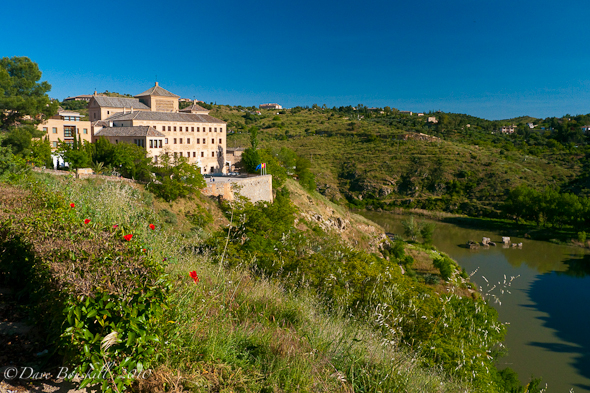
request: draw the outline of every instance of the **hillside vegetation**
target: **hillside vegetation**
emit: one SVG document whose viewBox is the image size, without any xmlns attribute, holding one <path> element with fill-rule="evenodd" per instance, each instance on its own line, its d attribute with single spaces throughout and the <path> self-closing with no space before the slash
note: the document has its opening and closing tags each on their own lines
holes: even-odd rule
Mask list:
<svg viewBox="0 0 590 393">
<path fill-rule="evenodd" d="M 156 200 L 140 186 L 98 181 L 77 181 L 69 178 L 10 171 L 11 184 L 2 184 L 1 278 L 4 286 L 19 283 L 15 290 L 30 294 L 21 299 L 29 320 L 47 332 L 43 341 L 51 353 L 40 362 L 34 355 L 42 346 L 22 348 L 29 356 L 22 365 L 56 367 L 64 362 L 76 365 L 80 374 L 114 360 L 116 367 L 106 379 L 87 377 L 85 383 L 102 383 L 105 390 L 121 390 L 128 386 L 151 391 L 394 391 L 425 392 L 504 391 L 505 386 L 520 386 L 511 372 L 498 372 L 493 366 L 504 332 L 494 310 L 473 292 L 454 262 L 426 245 L 384 245 L 378 227 L 313 193 L 308 195 L 296 182 L 288 180 L 273 205 L 223 204 L 219 208 L 193 197 L 180 204 Z M 202 228 L 192 225 L 195 210 L 206 211 L 222 226 Z M 132 380 L 122 377 L 124 369 L 151 369 L 149 378 Z M 26 249 L 27 263 L 15 265 L 13 255 L 21 255 Z M 375 255 L 351 245 L 373 247 Z"/>
<path fill-rule="evenodd" d="M 560 124 L 556 119 L 547 119 L 546 129 L 526 130 L 524 125 L 519 126 L 518 132 L 510 136 L 491 132 L 503 122 L 493 122 L 465 115 L 433 113 L 420 117 L 401 114 L 393 111 L 382 113 L 348 109 L 296 108 L 279 111 L 262 111 L 262 115 L 257 115 L 248 108 L 214 106 L 211 114 L 228 122 L 228 129 L 235 132 L 229 136 L 228 146 L 248 147 L 249 129 L 254 126 L 260 129 L 261 147 L 277 152 L 281 147 L 289 147 L 298 154 L 310 160 L 319 191 L 333 201 L 359 207 L 387 209 L 397 207 L 420 208 L 483 216 L 499 217 L 500 208 L 510 190 L 522 184 L 540 190 L 546 187 L 571 190 L 587 196 L 588 188 L 584 180 L 587 164 L 585 138 L 579 129 L 579 124 L 585 124 L 585 117 Z M 425 120 L 434 115 L 439 121 L 436 125 Z M 551 131 L 547 130 L 553 126 L 558 127 Z M 531 120 L 523 117 L 520 121 Z"/>
</svg>

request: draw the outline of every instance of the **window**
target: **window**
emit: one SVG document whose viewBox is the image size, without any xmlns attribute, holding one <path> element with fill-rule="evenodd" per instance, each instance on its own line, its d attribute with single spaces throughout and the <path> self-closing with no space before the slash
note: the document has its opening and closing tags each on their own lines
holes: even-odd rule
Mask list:
<svg viewBox="0 0 590 393">
<path fill-rule="evenodd" d="M 222 144 L 222 140 L 223 139 L 219 138 L 219 144 Z"/>
<path fill-rule="evenodd" d="M 183 138 L 180 138 L 179 140 L 179 144 L 182 144 L 183 142 Z"/>
<path fill-rule="evenodd" d="M 76 130 L 74 126 L 64 126 L 64 137 L 75 137 L 76 133 Z"/>
<path fill-rule="evenodd" d="M 154 157 L 154 162 L 157 163 L 158 163 L 158 157 L 156 154 Z"/>
<path fill-rule="evenodd" d="M 217 132 L 217 127 L 215 127 L 214 130 L 214 132 Z"/>
<path fill-rule="evenodd" d="M 116 144 L 118 144 L 118 140 L 117 139 L 115 140 Z"/>
<path fill-rule="evenodd" d="M 201 152 L 201 157 L 204 157 L 204 152 Z"/>
<path fill-rule="evenodd" d="M 223 128 L 220 127 L 219 133 L 220 131 L 222 133 L 223 132 Z"/>
<path fill-rule="evenodd" d="M 190 144 L 190 138 L 187 138 L 187 144 Z"/>
<path fill-rule="evenodd" d="M 196 157 L 196 152 L 193 152 L 193 157 Z"/>
<path fill-rule="evenodd" d="M 107 111 L 107 115 L 110 114 L 110 111 Z"/>
<path fill-rule="evenodd" d="M 197 138 L 196 141 L 197 144 L 200 144 L 200 138 Z"/>
<path fill-rule="evenodd" d="M 194 132 L 194 127 L 191 127 L 191 132 Z"/>
<path fill-rule="evenodd" d="M 189 127 L 187 127 L 189 126 L 185 127 L 185 131 L 188 132 L 189 131 Z"/>
<path fill-rule="evenodd" d="M 211 141 L 213 141 L 210 143 L 214 144 L 215 142 L 215 141 L 212 137 Z"/>
<path fill-rule="evenodd" d="M 210 169 L 210 173 L 213 173 L 214 171 L 214 167 L 211 167 Z"/>
<path fill-rule="evenodd" d="M 151 149 L 152 148 L 154 147 L 153 142 L 155 141 L 150 139 L 149 144 Z"/>
<path fill-rule="evenodd" d="M 177 156 L 177 152 L 174 152 L 174 156 L 176 159 Z"/>
<path fill-rule="evenodd" d="M 215 152 L 212 152 L 212 157 L 215 157 Z"/>
<path fill-rule="evenodd" d="M 174 138 L 174 144 L 177 144 L 177 138 Z"/>
<path fill-rule="evenodd" d="M 171 126 L 168 126 L 168 131 L 171 131 Z"/>
<path fill-rule="evenodd" d="M 162 148 L 163 147 L 162 144 L 163 141 L 160 139 L 159 142 L 159 148 Z M 166 142 L 167 144 L 167 139 Z"/>
<path fill-rule="evenodd" d="M 52 132 L 53 134 L 57 134 L 57 127 L 52 127 Z"/>
<path fill-rule="evenodd" d="M 52 146 L 55 148 L 57 148 L 57 143 L 55 140 L 53 143 L 52 141 Z"/>
<path fill-rule="evenodd" d="M 168 138 L 165 138 L 165 144 L 168 144 Z"/>
<path fill-rule="evenodd" d="M 166 131 L 166 126 L 162 126 L 162 131 Z"/>
<path fill-rule="evenodd" d="M 177 131 L 176 127 L 177 128 L 178 127 L 174 126 L 173 129 L 173 131 Z"/>
<path fill-rule="evenodd" d="M 197 132 L 200 132 L 200 127 L 197 127 Z"/>
<path fill-rule="evenodd" d="M 179 155 L 181 157 L 183 157 L 183 152 L 180 152 Z"/>
<path fill-rule="evenodd" d="M 88 134 L 88 131 L 85 127 L 83 130 L 83 134 Z"/>
<path fill-rule="evenodd" d="M 209 132 L 212 132 L 212 128 L 210 126 L 209 128 Z"/>
<path fill-rule="evenodd" d="M 47 127 L 43 127 L 43 131 L 46 132 L 48 131 L 48 128 Z"/>
</svg>

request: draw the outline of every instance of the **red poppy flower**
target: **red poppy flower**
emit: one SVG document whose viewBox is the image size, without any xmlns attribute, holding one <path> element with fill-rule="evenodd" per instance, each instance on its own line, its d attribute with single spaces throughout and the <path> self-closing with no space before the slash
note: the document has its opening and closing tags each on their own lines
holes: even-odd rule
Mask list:
<svg viewBox="0 0 590 393">
<path fill-rule="evenodd" d="M 116 224 L 111 227 L 114 229 L 118 228 L 118 225 Z"/>
<path fill-rule="evenodd" d="M 149 228 L 152 230 L 155 230 L 155 225 L 153 224 L 149 224 Z"/>
<path fill-rule="evenodd" d="M 71 203 L 70 206 L 71 208 L 75 208 L 75 204 L 73 203 Z"/>
<path fill-rule="evenodd" d="M 146 252 L 147 250 L 146 249 L 142 249 L 142 252 Z"/>
<path fill-rule="evenodd" d="M 191 271 L 193 272 L 189 272 L 190 277 L 194 280 L 195 284 L 199 282 L 199 278 L 196 272 L 197 271 Z"/>
<path fill-rule="evenodd" d="M 92 220 L 88 219 L 85 219 L 84 222 L 86 224 L 87 224 Z"/>
<path fill-rule="evenodd" d="M 124 236 L 124 238 L 126 241 L 130 241 L 132 239 L 133 235 L 132 234 L 128 234 Z"/>
</svg>

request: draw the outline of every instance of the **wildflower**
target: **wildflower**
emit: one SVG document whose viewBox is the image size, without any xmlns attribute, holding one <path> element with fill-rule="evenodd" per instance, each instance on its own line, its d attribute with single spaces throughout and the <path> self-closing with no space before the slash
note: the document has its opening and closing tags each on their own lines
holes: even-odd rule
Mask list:
<svg viewBox="0 0 590 393">
<path fill-rule="evenodd" d="M 189 273 L 190 277 L 194 280 L 195 284 L 199 282 L 199 279 L 197 274 L 196 271 L 193 271 Z"/>
<path fill-rule="evenodd" d="M 147 252 L 147 249 L 143 248 L 145 249 L 142 249 L 142 252 Z"/>
<path fill-rule="evenodd" d="M 126 241 L 130 241 L 132 239 L 133 235 L 132 234 L 128 234 L 124 236 L 124 238 Z"/>
<path fill-rule="evenodd" d="M 70 206 L 71 208 L 75 208 L 75 204 L 73 203 L 71 203 Z"/>
<path fill-rule="evenodd" d="M 113 229 L 117 229 L 118 227 L 118 225 L 116 224 L 112 226 Z"/>
<path fill-rule="evenodd" d="M 89 219 L 85 219 L 84 222 L 84 224 L 88 224 L 91 220 Z"/>
<path fill-rule="evenodd" d="M 149 224 L 149 228 L 152 230 L 155 230 L 155 225 L 153 224 Z"/>
</svg>

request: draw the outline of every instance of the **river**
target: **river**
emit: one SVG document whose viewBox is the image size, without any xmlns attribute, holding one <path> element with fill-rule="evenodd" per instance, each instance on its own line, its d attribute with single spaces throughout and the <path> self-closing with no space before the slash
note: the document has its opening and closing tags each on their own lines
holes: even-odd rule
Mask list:
<svg viewBox="0 0 590 393">
<path fill-rule="evenodd" d="M 520 238 L 510 238 L 514 242 L 523 242 L 522 249 L 502 248 L 501 237 L 507 234 L 436 221 L 433 243 L 440 250 L 448 254 L 470 273 L 476 271 L 471 280 L 482 288 L 482 293 L 490 292 L 487 297 L 498 312 L 501 321 L 509 323 L 505 343 L 509 354 L 499 359 L 498 365 L 500 369 L 509 366 L 518 373 L 523 383 L 528 382 L 530 376 L 542 377 L 543 385 L 547 383 L 549 392 L 563 392 L 590 393 L 590 255 L 585 249 Z M 401 222 L 406 217 L 389 213 L 377 212 L 364 212 L 364 216 L 380 225 L 388 232 L 403 234 Z M 489 237 L 499 245 L 488 249 L 470 250 L 458 246 L 470 240 L 481 242 L 483 236 Z M 511 277 L 516 277 L 509 285 Z"/>
</svg>

